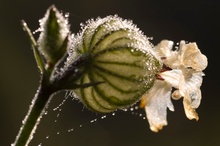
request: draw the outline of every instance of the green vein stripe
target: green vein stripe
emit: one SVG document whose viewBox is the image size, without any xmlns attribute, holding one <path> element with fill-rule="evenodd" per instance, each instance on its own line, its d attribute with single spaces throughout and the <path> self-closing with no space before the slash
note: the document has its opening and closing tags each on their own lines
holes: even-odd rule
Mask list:
<svg viewBox="0 0 220 146">
<path fill-rule="evenodd" d="M 105 27 L 104 25 L 108 23 L 106 22 L 105 22 L 100 25 L 95 29 L 93 34 L 90 40 L 89 49 L 92 49 L 93 45 L 94 47 L 98 41 L 96 40 L 100 40 L 103 36 L 102 36 L 104 31 L 102 30 L 106 28 Z M 96 38 L 99 37 L 101 38 Z M 102 34 L 99 34 L 100 33 Z"/>
<path fill-rule="evenodd" d="M 96 97 L 95 95 L 95 91 L 97 95 L 98 94 L 95 90 L 95 88 L 93 88 L 92 91 L 92 96 L 94 100 L 99 107 L 100 108 L 104 109 L 105 110 L 111 111 L 115 109 L 117 107 L 112 107 L 112 105 L 108 102 L 109 103 L 105 103 L 102 101 L 100 100 L 104 100 L 99 98 L 101 98 L 99 94 L 98 96 L 100 97 Z M 107 102 L 106 100 L 105 102 Z M 108 109 L 107 107 L 108 105 Z"/>
<path fill-rule="evenodd" d="M 110 32 L 106 34 L 101 38 L 99 40 L 94 46 L 90 46 L 93 47 L 93 51 L 96 51 L 99 47 L 99 51 L 101 48 L 105 48 L 104 49 L 111 44 L 116 40 L 120 38 L 121 39 L 128 39 L 128 35 L 127 30 L 123 29 L 119 29 L 119 30 L 110 31 Z"/>
<path fill-rule="evenodd" d="M 98 63 L 103 64 L 118 65 L 120 66 L 120 65 L 124 66 L 128 66 L 142 69 L 144 67 L 140 65 L 138 65 L 133 63 L 132 65 L 132 63 L 120 62 L 107 61 L 103 61 L 97 60 L 99 61 L 95 61 Z"/>
<path fill-rule="evenodd" d="M 126 90 L 119 87 L 121 86 L 117 86 L 112 83 L 109 79 L 113 78 L 108 76 L 112 76 L 108 74 L 104 75 L 103 75 L 99 72 L 97 71 L 95 72 L 98 76 L 102 77 L 105 82 L 109 84 L 109 86 L 110 86 L 116 90 L 117 90 L 122 93 L 131 93 L 139 91 L 137 90 L 139 89 L 134 90 L 128 89 Z M 128 81 L 132 83 L 134 82 L 132 81 Z M 124 79 L 120 79 L 118 80 L 122 80 Z M 104 77 L 107 76 L 109 77 Z"/>
<path fill-rule="evenodd" d="M 114 20 L 110 20 L 112 21 L 106 21 L 99 25 L 94 31 L 90 40 L 90 46 L 89 44 L 90 49 L 91 49 L 104 39 L 107 37 L 105 36 L 108 36 L 120 30 L 124 31 L 126 29 L 112 30 L 112 28 L 108 28 L 110 23 L 110 25 L 116 21 Z"/>
<path fill-rule="evenodd" d="M 101 112 L 108 112 L 112 111 L 112 110 L 105 108 L 102 107 L 99 103 L 94 97 L 92 94 L 91 96 L 92 92 L 92 90 L 94 90 L 93 88 L 89 87 L 90 88 L 85 88 L 80 90 L 81 96 L 82 96 L 82 100 L 86 106 L 90 109 Z M 84 83 L 85 81 L 86 76 L 85 78 L 84 76 L 84 79 L 81 80 L 81 83 Z M 91 92 L 91 93 L 91 94 L 87 94 L 89 93 L 87 92 Z"/>
<path fill-rule="evenodd" d="M 96 92 L 101 98 L 107 102 L 112 106 L 116 106 L 120 105 L 124 103 L 124 100 L 120 100 L 120 99 L 114 96 L 106 96 L 105 91 L 104 91 L 96 86 L 94 86 L 94 88 Z"/>
<path fill-rule="evenodd" d="M 105 100 L 110 104 L 113 106 L 117 106 L 117 108 L 120 108 L 121 106 L 128 105 L 131 103 L 133 103 L 133 102 L 138 100 L 141 94 L 142 93 L 137 92 L 139 93 L 137 93 L 126 95 L 127 98 L 125 99 L 120 99 L 119 95 L 118 97 L 114 96 L 106 96 L 104 91 L 102 90 L 97 86 L 94 87 L 94 88 L 97 94 Z"/>
<path fill-rule="evenodd" d="M 92 36 L 90 36 L 91 31 L 90 33 L 91 29 L 92 28 L 88 28 L 84 31 L 86 32 L 83 34 L 83 43 L 82 44 L 84 52 L 87 52 L 89 47 L 88 41 L 92 38 L 88 38 Z"/>
<path fill-rule="evenodd" d="M 90 100 L 87 100 L 86 96 L 85 98 L 84 89 L 82 88 L 80 88 L 80 92 L 82 100 L 86 105 L 93 109 L 93 107 L 91 107 L 88 101 Z M 81 84 L 84 84 L 85 76 L 81 79 Z"/>
<path fill-rule="evenodd" d="M 120 92 L 113 91 L 111 92 L 114 92 L 114 95 L 110 95 L 112 94 L 110 93 L 109 92 L 110 96 L 106 96 L 106 93 L 110 91 L 111 90 L 109 90 L 105 87 L 103 87 L 107 89 L 100 88 L 105 84 L 106 86 L 110 86 L 104 83 L 99 85 L 93 87 L 98 95 L 103 99 L 101 100 L 104 100 L 110 104 L 112 106 L 120 106 L 125 104 L 123 103 L 129 104 L 127 103 L 132 102 L 137 99 L 135 98 L 133 99 L 128 98 L 130 97 L 134 97 L 136 96 L 137 98 L 139 97 L 134 94 L 136 94 L 138 93 L 136 92 L 140 90 L 137 90 L 133 92 L 127 93 L 123 93 L 117 94 Z M 90 78 L 92 82 L 97 81 L 97 78 L 94 77 L 95 72 L 91 73 L 90 74 Z M 123 99 L 122 97 L 123 95 Z"/>
<path fill-rule="evenodd" d="M 103 97 L 102 95 L 97 92 L 97 86 L 92 86 L 94 87 L 90 89 L 92 89 L 92 96 L 94 100 L 99 107 L 98 107 L 100 111 L 100 107 L 101 108 L 105 110 L 108 110 L 109 112 L 114 110 L 119 107 L 116 107 L 113 105 L 108 101 L 104 98 Z M 92 74 L 95 74 L 90 72 L 88 75 L 89 78 L 91 82 L 97 82 L 96 78 L 95 80 Z M 95 94 L 95 93 L 98 95 L 97 97 Z M 98 81 L 102 81 L 104 80 L 100 80 Z"/>
<path fill-rule="evenodd" d="M 95 55 L 94 53 L 94 57 L 100 56 L 100 55 L 111 52 L 112 51 L 117 51 L 124 50 L 128 50 L 129 51 L 133 49 L 132 47 L 123 47 L 119 46 L 114 48 L 109 48 L 96 53 Z"/>
<path fill-rule="evenodd" d="M 79 49 L 81 53 L 86 53 L 88 50 L 88 46 L 87 41 L 89 38 L 88 34 L 89 36 L 89 34 L 85 32 L 88 31 L 89 28 L 87 28 L 83 34 L 81 34 L 83 35 L 79 37 L 81 37 L 80 40 L 82 41 L 78 42 L 75 43 L 79 43 L 79 46 L 77 47 L 78 51 Z"/>
<path fill-rule="evenodd" d="M 101 89 L 99 89 L 99 86 L 95 86 L 93 87 L 94 91 L 95 92 L 96 92 L 99 97 L 97 97 L 98 98 L 97 100 L 96 97 L 95 97 L 93 98 L 96 99 L 96 102 L 98 103 L 102 103 L 103 105 L 98 104 L 100 105 L 100 106 L 104 108 L 110 110 L 114 110 L 118 108 L 117 104 L 112 104 L 114 103 L 113 101 L 121 102 L 118 98 L 114 97 L 110 97 L 105 95 L 104 93 L 106 92 L 104 91 Z M 94 79 L 94 72 L 92 76 L 91 72 L 90 75 L 89 75 L 92 82 L 93 82 L 97 81 Z M 107 106 L 111 106 L 113 108 L 105 108 Z M 94 94 L 92 95 L 96 96 Z M 105 91 L 107 92 L 109 91 Z M 105 107 L 103 107 L 104 105 Z"/>
<path fill-rule="evenodd" d="M 139 78 L 140 77 L 143 78 L 146 72 L 143 68 L 144 67 L 138 66 L 135 64 L 129 64 L 123 63 L 125 64 L 119 63 L 115 63 L 117 64 L 111 63 L 95 63 L 95 66 L 100 68 L 104 70 L 102 71 L 108 74 L 106 75 L 112 74 L 116 74 L 120 76 L 121 78 L 121 76 L 135 79 L 136 77 L 137 79 L 137 73 Z M 135 80 L 138 81 L 138 79 Z"/>
<path fill-rule="evenodd" d="M 93 67 L 101 71 L 102 72 L 104 72 L 111 75 L 116 77 L 120 79 L 124 79 L 128 81 L 139 82 L 139 81 L 140 80 L 129 77 L 126 77 L 118 74 L 105 69 L 95 65 Z"/>
</svg>

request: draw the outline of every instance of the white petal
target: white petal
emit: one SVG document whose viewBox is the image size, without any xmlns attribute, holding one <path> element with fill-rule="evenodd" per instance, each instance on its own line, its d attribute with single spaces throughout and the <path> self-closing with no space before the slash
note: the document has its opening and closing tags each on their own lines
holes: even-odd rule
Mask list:
<svg viewBox="0 0 220 146">
<path fill-rule="evenodd" d="M 183 102 L 185 113 L 188 119 L 194 119 L 198 120 L 199 119 L 198 115 L 195 110 L 197 108 L 198 108 L 201 102 L 201 92 L 200 87 L 202 83 L 202 76 L 205 75 L 201 72 L 194 72 L 196 73 L 192 73 L 191 77 L 185 79 L 185 81 L 181 84 L 179 89 L 180 93 L 184 98 Z"/>
<path fill-rule="evenodd" d="M 181 70 L 179 69 L 173 69 L 173 70 L 162 72 L 159 74 L 166 82 L 170 83 L 173 87 L 178 88 L 179 88 L 179 85 L 182 81 L 184 77 Z"/>
<path fill-rule="evenodd" d="M 171 56 L 173 44 L 173 41 L 165 40 L 163 40 L 155 47 L 158 53 L 161 57 L 167 57 Z"/>
<path fill-rule="evenodd" d="M 183 102 L 185 113 L 188 119 L 193 120 L 191 119 L 196 119 L 198 122 L 199 118 L 198 115 L 194 108 L 192 108 L 190 103 L 185 97 L 183 101 Z"/>
<path fill-rule="evenodd" d="M 158 54 L 162 59 L 162 60 L 165 65 L 170 67 L 171 68 L 176 68 L 180 65 L 178 59 L 177 60 L 178 54 L 178 52 L 176 51 L 172 51 L 173 43 L 174 45 L 173 41 L 166 40 L 162 40 L 155 48 L 158 53 Z"/>
<path fill-rule="evenodd" d="M 181 41 L 180 44 L 180 57 L 179 59 L 183 66 L 188 67 L 190 67 L 198 71 L 200 71 L 204 70 L 207 66 L 208 63 L 207 60 L 206 56 L 202 54 L 198 47 L 196 43 L 191 43 L 187 44 L 186 45 L 184 41 Z"/>
<path fill-rule="evenodd" d="M 185 83 L 180 84 L 180 94 L 181 92 L 183 97 L 184 95 L 184 99 L 185 98 L 190 102 L 190 106 L 193 108 L 198 108 L 200 104 L 202 96 L 201 98 L 201 92 L 200 87 L 202 83 L 202 76 L 205 75 L 201 72 L 196 72 L 198 73 L 193 73 L 191 77 L 192 78 L 186 79 Z"/>
<path fill-rule="evenodd" d="M 180 64 L 180 61 L 178 59 L 178 52 L 177 51 L 173 51 L 171 56 L 166 58 L 167 59 L 163 60 L 163 63 L 167 66 L 173 69 L 175 69 L 179 68 Z"/>
<path fill-rule="evenodd" d="M 142 97 L 145 98 L 146 102 L 145 109 L 149 124 L 152 131 L 157 132 L 163 128 L 163 126 L 167 125 L 167 108 L 168 108 L 172 111 L 174 111 L 174 108 L 170 98 L 172 86 L 166 82 L 157 80 L 155 83 L 154 87 L 147 93 Z"/>
</svg>

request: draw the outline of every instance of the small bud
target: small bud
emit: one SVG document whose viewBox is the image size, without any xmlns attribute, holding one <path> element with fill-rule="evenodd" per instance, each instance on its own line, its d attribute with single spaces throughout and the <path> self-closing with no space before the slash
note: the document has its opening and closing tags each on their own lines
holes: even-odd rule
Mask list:
<svg viewBox="0 0 220 146">
<path fill-rule="evenodd" d="M 50 63 L 55 64 L 64 54 L 66 51 L 68 49 L 62 46 L 66 46 L 65 45 L 66 41 L 65 41 L 68 36 L 69 32 L 70 34 L 68 20 L 54 7 L 56 6 L 51 6 L 47 11 L 44 17 L 38 22 L 40 22 L 40 26 L 39 30 L 41 31 L 38 41 L 39 48 L 42 53 L 49 64 Z"/>
<path fill-rule="evenodd" d="M 161 63 L 153 49 L 153 47 L 146 36 L 130 21 L 122 19 L 116 16 L 109 16 L 102 19 L 100 18 L 96 20 L 89 20 L 83 28 L 82 32 L 73 40 L 73 44 L 69 52 L 69 56 L 66 63 L 66 68 L 70 68 L 76 59 L 76 56 L 81 56 L 85 54 L 89 55 L 89 60 L 83 67 L 83 74 L 77 82 L 79 84 L 83 84 L 101 82 L 103 83 L 86 88 L 80 88 L 73 91 L 76 96 L 83 102 L 85 106 L 94 111 L 104 113 L 110 112 L 121 108 L 125 108 L 135 103 L 140 100 L 141 96 L 153 86 L 155 79 L 155 74 L 161 70 Z"/>
</svg>

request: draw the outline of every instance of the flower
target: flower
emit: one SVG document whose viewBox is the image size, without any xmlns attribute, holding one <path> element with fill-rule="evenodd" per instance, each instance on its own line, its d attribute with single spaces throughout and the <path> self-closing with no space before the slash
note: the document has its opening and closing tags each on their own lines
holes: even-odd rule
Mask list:
<svg viewBox="0 0 220 146">
<path fill-rule="evenodd" d="M 200 88 L 204 74 L 202 71 L 207 67 L 207 60 L 206 56 L 201 53 L 196 43 L 187 43 L 184 41 L 180 41 L 179 49 L 175 50 L 172 50 L 173 42 L 168 40 L 162 40 L 155 48 L 155 49 L 163 62 L 164 66 L 160 73 L 157 74 L 157 79 L 153 87 L 147 92 L 142 96 L 141 107 L 145 107 L 146 114 L 150 127 L 151 131 L 157 132 L 163 128 L 163 126 L 167 125 L 167 108 L 172 111 L 174 111 L 174 108 L 171 99 L 179 99 L 183 96 L 183 103 L 186 116 L 190 120 L 194 119 L 198 120 L 199 118 L 195 108 L 199 107 L 201 100 L 201 92 Z M 176 90 L 172 93 L 173 88 Z"/>
</svg>

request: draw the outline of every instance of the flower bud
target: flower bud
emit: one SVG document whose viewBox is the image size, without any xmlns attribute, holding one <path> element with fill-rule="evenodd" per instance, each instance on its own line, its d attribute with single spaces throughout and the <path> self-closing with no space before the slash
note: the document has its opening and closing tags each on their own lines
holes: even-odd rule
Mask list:
<svg viewBox="0 0 220 146">
<path fill-rule="evenodd" d="M 54 64 L 63 56 L 67 49 L 64 47 L 62 46 L 66 46 L 67 41 L 69 32 L 69 27 L 68 20 L 54 7 L 56 6 L 51 6 L 47 11 L 44 17 L 38 22 L 40 22 L 40 26 L 39 30 L 41 31 L 38 41 L 39 48 L 42 53 L 44 56 L 47 62 Z"/>
<path fill-rule="evenodd" d="M 84 67 L 84 73 L 78 81 L 78 84 L 85 84 L 99 82 L 104 82 L 100 84 L 86 88 L 80 88 L 73 91 L 75 96 L 79 98 L 83 102 L 85 106 L 94 111 L 104 113 L 110 112 L 118 109 L 125 108 L 137 102 L 145 92 L 151 88 L 155 80 L 155 74 L 159 72 L 162 65 L 153 49 L 153 47 L 146 36 L 130 21 L 121 19 L 116 16 L 109 16 L 102 19 L 100 17 L 96 20 L 89 20 L 83 28 L 82 32 L 78 34 L 73 43 L 72 47 L 69 51 L 69 56 L 66 63 L 66 67 L 71 66 L 77 56 L 85 54 L 89 55 L 89 61 Z"/>
</svg>

